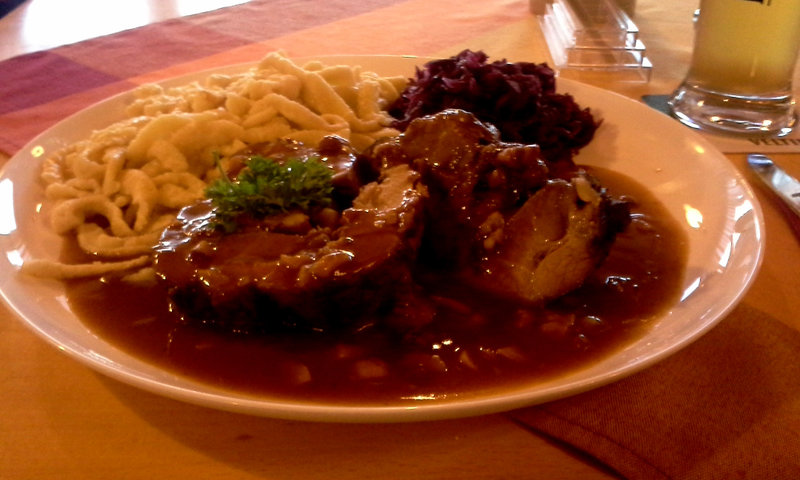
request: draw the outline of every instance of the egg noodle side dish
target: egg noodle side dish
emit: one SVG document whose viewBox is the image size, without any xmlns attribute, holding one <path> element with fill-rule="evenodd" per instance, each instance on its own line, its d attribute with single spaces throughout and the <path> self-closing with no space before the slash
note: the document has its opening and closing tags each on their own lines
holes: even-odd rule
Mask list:
<svg viewBox="0 0 800 480">
<path fill-rule="evenodd" d="M 53 231 L 61 235 L 74 234 L 81 250 L 98 260 L 75 264 L 43 259 L 27 260 L 22 270 L 36 276 L 63 279 L 99 276 L 114 272 L 134 272 L 124 277 L 130 282 L 153 282 L 152 251 L 165 227 L 174 221 L 179 209 L 203 197 L 206 186 L 220 175 L 214 158 L 219 157 L 224 164 L 226 158 L 249 145 L 288 139 L 314 146 L 325 136 L 338 135 L 358 149 L 366 148 L 377 139 L 398 134 L 385 110 L 398 97 L 408 81 L 403 77 L 383 77 L 355 66 L 329 65 L 314 61 L 300 66 L 278 51 L 267 55 L 254 67 L 243 73 L 231 75 L 212 74 L 203 81 L 167 89 L 155 84 L 143 85 L 134 91 L 135 100 L 127 107 L 126 119 L 94 132 L 86 139 L 65 147 L 45 160 L 41 176 L 45 186 L 45 198 Z"/>
</svg>

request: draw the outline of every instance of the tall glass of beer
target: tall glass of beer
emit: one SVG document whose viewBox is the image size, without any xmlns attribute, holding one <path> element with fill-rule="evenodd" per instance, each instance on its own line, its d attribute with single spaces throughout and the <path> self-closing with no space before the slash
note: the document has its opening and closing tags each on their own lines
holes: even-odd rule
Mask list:
<svg viewBox="0 0 800 480">
<path fill-rule="evenodd" d="M 800 0 L 701 0 L 692 61 L 686 78 L 671 96 L 668 102 L 672 115 L 693 128 L 743 135 L 784 135 L 790 132 L 796 123 L 795 103 L 792 91 L 792 80 L 800 46 Z"/>
</svg>

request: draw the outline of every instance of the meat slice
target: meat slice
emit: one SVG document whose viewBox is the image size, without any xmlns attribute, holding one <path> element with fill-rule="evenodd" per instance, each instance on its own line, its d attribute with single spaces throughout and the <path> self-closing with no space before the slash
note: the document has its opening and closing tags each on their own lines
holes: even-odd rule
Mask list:
<svg viewBox="0 0 800 480">
<path fill-rule="evenodd" d="M 426 191 L 419 183 L 419 174 L 404 164 L 384 171 L 379 179 L 362 187 L 347 209 L 313 213 L 290 212 L 251 223 L 235 233 L 226 234 L 207 227 L 213 216 L 213 207 L 208 201 L 189 206 L 181 212 L 177 222 L 165 231 L 156 249 L 155 270 L 168 286 L 172 303 L 187 321 L 208 324 L 235 332 L 276 331 L 287 329 L 318 330 L 353 327 L 373 313 L 391 308 L 398 291 L 411 282 L 410 267 L 413 263 L 421 231 L 422 201 Z"/>
<path fill-rule="evenodd" d="M 377 144 L 366 154 L 376 166 L 407 164 L 418 170 L 429 190 L 421 257 L 443 268 L 462 271 L 472 284 L 527 302 L 543 302 L 560 296 L 578 287 L 606 256 L 616 234 L 627 225 L 629 215 L 626 204 L 609 197 L 585 171 L 570 161 L 550 162 L 542 158 L 538 146 L 501 142 L 492 126 L 481 123 L 470 113 L 458 110 L 447 110 L 440 113 L 415 119 L 400 137 Z"/>
<path fill-rule="evenodd" d="M 363 155 L 379 168 L 405 163 L 420 172 L 424 184 L 428 187 L 430 199 L 426 204 L 426 224 L 421 253 L 425 262 L 449 268 L 473 264 L 478 260 L 480 251 L 475 248 L 486 240 L 487 232 L 483 226 L 490 216 L 499 211 L 504 215 L 520 206 L 530 194 L 546 183 L 549 170 L 536 145 L 509 144 L 501 142 L 495 129 L 479 121 L 470 113 L 459 110 L 447 110 L 438 114 L 414 120 L 402 135 L 375 145 Z"/>
<path fill-rule="evenodd" d="M 233 332 L 359 328 L 379 322 L 403 333 L 429 322 L 435 314 L 413 277 L 420 272 L 445 271 L 444 279 L 465 278 L 471 285 L 525 302 L 546 302 L 577 288 L 605 257 L 616 233 L 625 227 L 629 217 L 625 204 L 610 198 L 588 173 L 569 162 L 550 163 L 542 158 L 538 146 L 500 142 L 495 129 L 463 111 L 451 110 L 414 120 L 400 137 L 380 142 L 358 156 L 341 139 L 329 139 L 316 151 L 292 143 L 254 148 L 261 156 L 319 158 L 334 170 L 335 205 L 310 211 L 291 211 L 248 222 L 233 234 L 209 228 L 215 213 L 209 201 L 184 208 L 175 224 L 165 231 L 155 253 L 155 269 L 169 288 L 172 305 L 186 320 L 213 325 Z"/>
<path fill-rule="evenodd" d="M 586 177 L 576 176 L 570 182 L 563 180 L 551 180 L 526 201 L 523 206 L 503 222 L 501 239 L 491 248 L 487 248 L 476 277 L 480 284 L 498 293 L 532 302 L 542 302 L 559 297 L 580 286 L 605 258 L 616 233 L 622 226 L 614 224 L 620 215 L 607 197 L 592 189 Z"/>
</svg>

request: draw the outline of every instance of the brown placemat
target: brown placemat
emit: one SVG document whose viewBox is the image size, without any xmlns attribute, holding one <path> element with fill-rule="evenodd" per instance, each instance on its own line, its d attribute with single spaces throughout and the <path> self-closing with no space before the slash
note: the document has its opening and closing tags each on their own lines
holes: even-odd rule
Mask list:
<svg viewBox="0 0 800 480">
<path fill-rule="evenodd" d="M 708 334 L 672 357 L 642 372 L 621 381 L 581 395 L 509 413 L 514 420 L 535 431 L 567 443 L 605 464 L 625 478 L 634 480 L 683 479 L 800 479 L 800 333 L 762 312 L 742 304 Z"/>
</svg>

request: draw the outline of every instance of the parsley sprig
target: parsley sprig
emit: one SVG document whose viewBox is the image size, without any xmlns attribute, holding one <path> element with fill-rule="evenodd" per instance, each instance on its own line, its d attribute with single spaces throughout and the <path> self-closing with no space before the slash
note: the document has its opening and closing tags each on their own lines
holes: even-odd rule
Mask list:
<svg viewBox="0 0 800 480">
<path fill-rule="evenodd" d="M 317 159 L 311 158 L 304 161 L 294 158 L 288 160 L 282 164 L 271 159 L 260 156 L 253 156 L 246 161 L 245 166 L 234 182 L 225 174 L 207 187 L 204 194 L 213 202 L 215 220 L 212 224 L 228 233 L 236 231 L 239 227 L 239 220 L 245 215 L 258 219 L 274 214 L 296 209 L 308 211 L 315 206 L 325 206 L 330 203 L 333 190 L 332 181 L 332 170 Z"/>
</svg>

